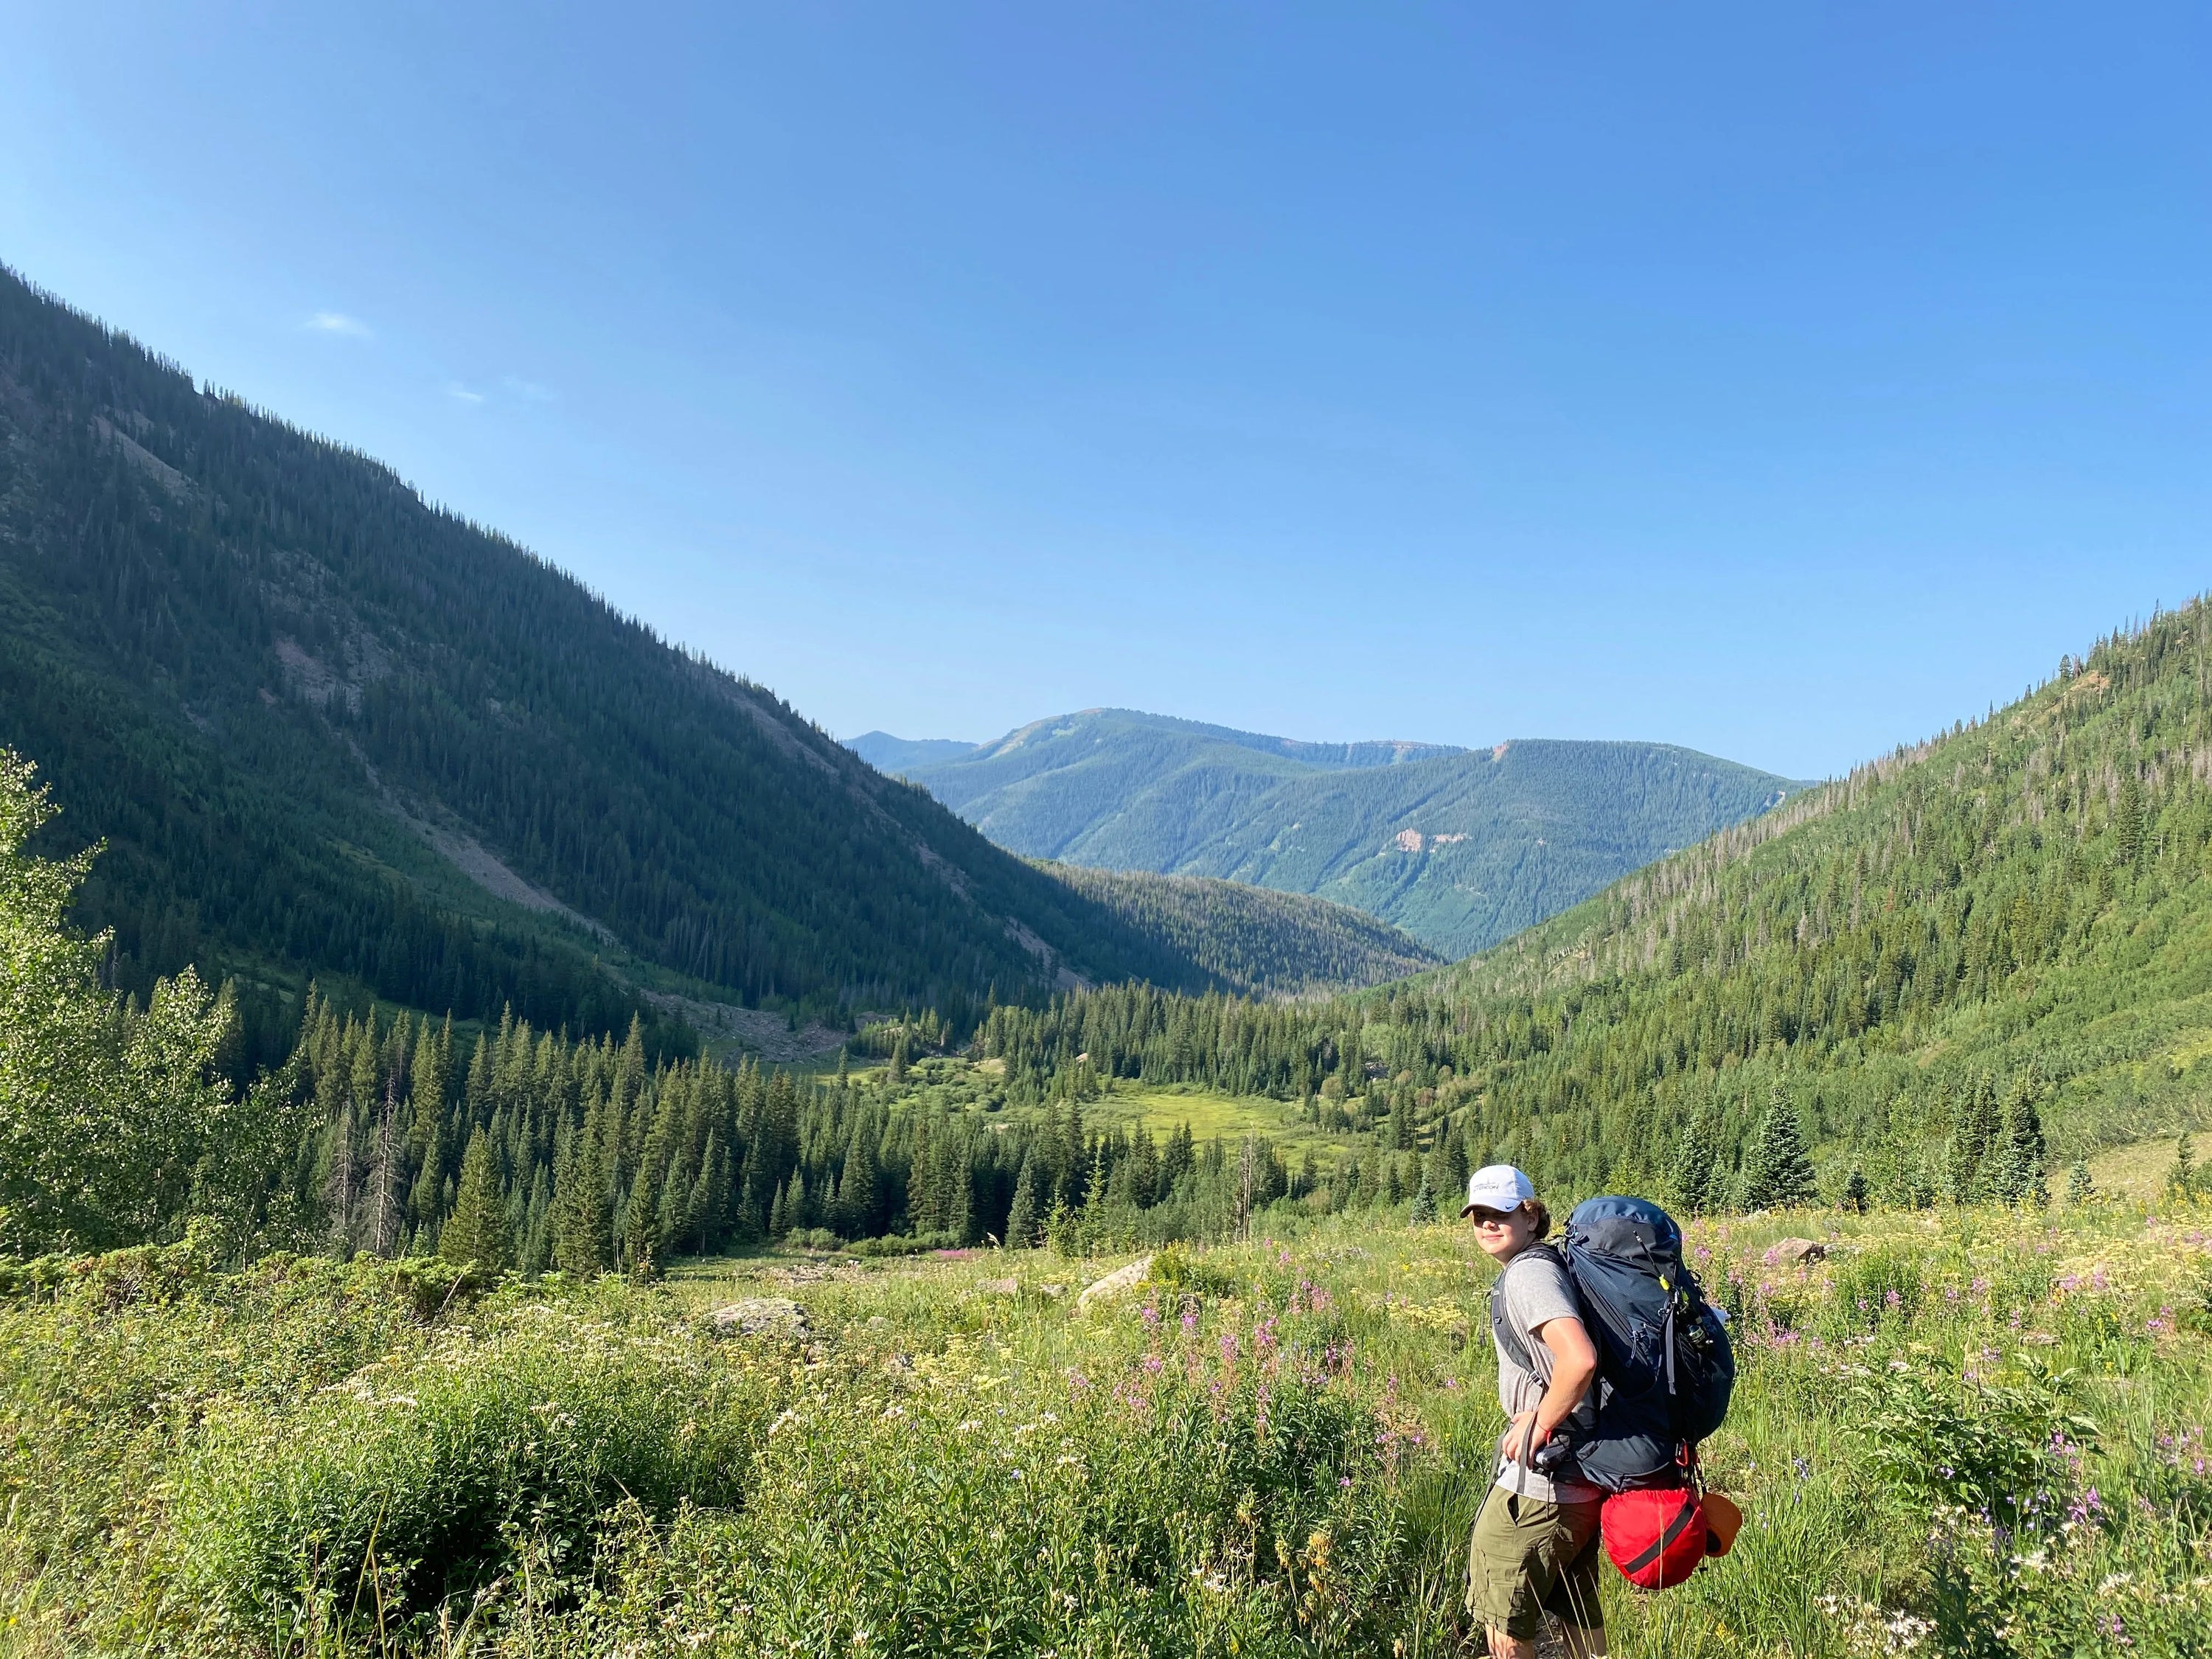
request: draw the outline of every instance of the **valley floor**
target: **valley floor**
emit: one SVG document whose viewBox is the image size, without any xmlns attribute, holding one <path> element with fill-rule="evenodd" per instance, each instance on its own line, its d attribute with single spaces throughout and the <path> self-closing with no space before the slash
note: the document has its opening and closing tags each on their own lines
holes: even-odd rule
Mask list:
<svg viewBox="0 0 2212 1659">
<path fill-rule="evenodd" d="M 1115 1297 L 1079 1294 L 1122 1261 L 976 1250 L 875 1263 L 786 1252 L 688 1266 L 659 1285 L 471 1285 L 436 1264 L 273 1261 L 237 1277 L 205 1273 L 183 1247 L 14 1271 L 0 1312 L 0 1444 L 8 1495 L 0 1547 L 0 1646 L 13 1653 L 309 1654 L 1443 1654 L 1465 1651 L 1464 1544 L 1500 1425 L 1483 1318 L 1487 1271 L 1461 1231 L 1328 1219 L 1241 1246 L 1160 1252 L 1143 1282 Z M 1698 1272 L 1733 1316 L 1744 1373 L 1729 1425 L 1705 1449 L 1709 1474 L 1748 1516 L 1735 1550 L 1673 1592 L 1642 1596 L 1606 1569 L 1614 1652 L 1640 1656 L 2212 1653 L 2212 1259 L 2206 1209 L 2106 1200 L 2050 1212 L 1806 1212 L 1695 1224 Z"/>
</svg>

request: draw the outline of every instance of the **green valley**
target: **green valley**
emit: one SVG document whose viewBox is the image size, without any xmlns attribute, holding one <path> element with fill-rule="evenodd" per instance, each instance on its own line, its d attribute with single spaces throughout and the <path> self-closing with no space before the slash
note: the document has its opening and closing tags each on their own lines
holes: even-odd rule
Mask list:
<svg viewBox="0 0 2212 1659">
<path fill-rule="evenodd" d="M 983 1043 L 1017 1074 L 1054 1075 L 1063 1047 L 1109 1074 L 1296 1097 L 1315 1091 L 1368 1099 L 1376 1118 L 1409 1112 L 1428 1137 L 1449 1124 L 1473 1157 L 1516 1160 L 1572 1189 L 1662 1190 L 1687 1208 L 1755 1207 L 1766 1194 L 1755 1156 L 1765 1126 L 1786 1119 L 1819 1152 L 1820 1191 L 1865 1190 L 1903 1204 L 2008 1192 L 2049 1141 L 2060 1158 L 2204 1123 L 2212 1012 L 2212 611 L 2202 602 L 2102 641 L 2015 704 L 1882 759 L 1619 882 L 1597 896 L 1468 962 L 1355 997 L 1294 1009 L 1107 988 L 1037 1014 L 996 1013 Z"/>
</svg>

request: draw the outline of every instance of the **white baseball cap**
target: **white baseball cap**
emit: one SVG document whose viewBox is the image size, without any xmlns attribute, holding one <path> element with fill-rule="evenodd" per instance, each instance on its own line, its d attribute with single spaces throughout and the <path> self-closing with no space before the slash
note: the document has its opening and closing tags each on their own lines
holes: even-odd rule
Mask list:
<svg viewBox="0 0 2212 1659">
<path fill-rule="evenodd" d="M 1479 1206 L 1507 1214 L 1536 1196 L 1534 1187 L 1528 1176 L 1518 1168 L 1505 1164 L 1492 1164 L 1476 1170 L 1469 1178 L 1467 1201 L 1461 1212 L 1462 1218 Z"/>
</svg>

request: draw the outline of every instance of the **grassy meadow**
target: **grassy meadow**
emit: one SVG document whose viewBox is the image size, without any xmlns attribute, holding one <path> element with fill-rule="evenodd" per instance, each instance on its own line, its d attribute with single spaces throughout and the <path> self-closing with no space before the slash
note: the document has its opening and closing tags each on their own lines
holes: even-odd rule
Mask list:
<svg viewBox="0 0 2212 1659">
<path fill-rule="evenodd" d="M 985 1250 L 880 1262 L 787 1253 L 690 1266 L 661 1284 L 474 1283 L 439 1265 L 275 1258 L 237 1276 L 207 1273 L 187 1245 L 11 1269 L 0 1312 L 0 1437 L 7 1493 L 0 1548 L 0 1644 L 9 1654 L 836 1655 L 1443 1654 L 1469 1650 L 1460 1599 L 1465 1541 L 1500 1423 L 1482 1314 L 1488 1270 L 1457 1228 L 1332 1218 L 1238 1246 L 1161 1252 L 1145 1285 L 1082 1305 L 1078 1292 L 1122 1261 Z M 1729 1425 L 1705 1449 L 1709 1474 L 1747 1513 L 1737 1549 L 1673 1592 L 1641 1596 L 1605 1569 L 1615 1652 L 1649 1656 L 2212 1654 L 2211 1209 L 2109 1200 L 2039 1212 L 1805 1212 L 1695 1224 L 1691 1246 L 1711 1293 L 1732 1310 L 1744 1372 Z M 754 1335 L 715 1335 L 712 1310 L 771 1296 L 805 1310 Z M 1826 1259 L 1790 1266 L 1774 1246 L 1793 1235 L 1822 1243 Z"/>
</svg>

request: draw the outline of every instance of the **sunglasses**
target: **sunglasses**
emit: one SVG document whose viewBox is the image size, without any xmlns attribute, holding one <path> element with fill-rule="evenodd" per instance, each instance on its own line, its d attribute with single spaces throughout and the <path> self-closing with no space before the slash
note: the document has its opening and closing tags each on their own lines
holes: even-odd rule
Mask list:
<svg viewBox="0 0 2212 1659">
<path fill-rule="evenodd" d="M 1469 1218 L 1476 1227 L 1504 1227 L 1510 1224 L 1513 1219 L 1513 1213 L 1479 1208 L 1469 1212 Z"/>
</svg>

